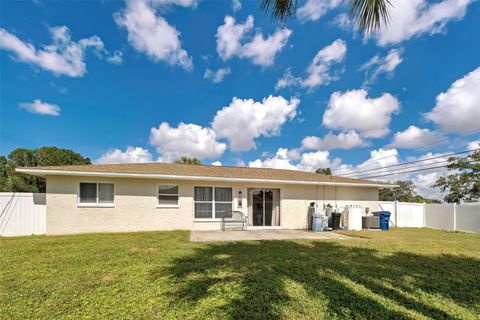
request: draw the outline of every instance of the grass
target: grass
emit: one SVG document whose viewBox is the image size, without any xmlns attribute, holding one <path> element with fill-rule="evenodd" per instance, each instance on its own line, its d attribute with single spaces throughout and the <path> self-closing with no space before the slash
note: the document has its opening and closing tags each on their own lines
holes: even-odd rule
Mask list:
<svg viewBox="0 0 480 320">
<path fill-rule="evenodd" d="M 216 243 L 188 243 L 189 232 L 160 232 L 117 234 L 99 234 L 68 236 L 41 236 L 0 239 L 0 319 L 97 318 L 122 319 L 229 319 L 480 319 L 480 235 L 453 233 L 424 229 L 394 229 L 389 232 L 364 231 L 345 233 L 361 236 L 352 240 L 334 241 L 263 241 Z"/>
</svg>

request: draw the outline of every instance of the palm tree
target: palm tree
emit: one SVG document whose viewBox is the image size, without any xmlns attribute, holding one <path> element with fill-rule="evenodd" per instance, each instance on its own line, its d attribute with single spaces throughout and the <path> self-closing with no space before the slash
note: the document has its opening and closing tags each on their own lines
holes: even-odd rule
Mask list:
<svg viewBox="0 0 480 320">
<path fill-rule="evenodd" d="M 389 18 L 389 8 L 391 5 L 390 0 L 347 0 L 350 4 L 350 18 L 355 21 L 360 31 L 365 34 L 369 34 L 378 31 L 382 24 L 388 24 Z M 266 12 L 270 12 L 273 19 L 285 23 L 287 19 L 294 18 L 297 5 L 297 0 L 261 0 L 261 8 Z"/>
<path fill-rule="evenodd" d="M 331 169 L 327 167 L 328 168 L 319 168 L 314 172 L 318 174 L 328 175 L 332 175 Z"/>
<path fill-rule="evenodd" d="M 176 160 L 175 163 L 182 164 L 188 164 L 201 165 L 202 163 L 200 160 L 194 157 L 190 157 L 182 156 L 182 157 Z"/>
</svg>

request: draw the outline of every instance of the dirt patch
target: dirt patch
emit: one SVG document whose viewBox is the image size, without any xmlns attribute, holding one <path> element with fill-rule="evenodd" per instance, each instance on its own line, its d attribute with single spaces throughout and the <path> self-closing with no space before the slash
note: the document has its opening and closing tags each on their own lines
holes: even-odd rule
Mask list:
<svg viewBox="0 0 480 320">
<path fill-rule="evenodd" d="M 116 280 L 116 276 L 109 274 L 104 274 L 101 278 L 100 280 L 107 283 L 112 282 Z"/>
</svg>

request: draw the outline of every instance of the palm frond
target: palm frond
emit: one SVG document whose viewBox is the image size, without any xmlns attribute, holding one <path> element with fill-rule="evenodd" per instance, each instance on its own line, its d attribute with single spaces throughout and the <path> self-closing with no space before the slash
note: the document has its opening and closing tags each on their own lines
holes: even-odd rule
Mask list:
<svg viewBox="0 0 480 320">
<path fill-rule="evenodd" d="M 387 26 L 390 18 L 389 11 L 390 7 L 392 6 L 390 0 L 344 0 L 349 2 L 351 6 L 349 17 L 354 20 L 359 30 L 363 33 L 367 35 L 374 32 L 379 31 L 382 25 Z M 261 0 L 261 9 L 265 12 L 270 12 L 273 19 L 279 21 L 283 24 L 289 19 L 294 18 L 297 5 L 297 0 Z"/>
<path fill-rule="evenodd" d="M 261 0 L 261 9 L 265 12 L 271 12 L 271 17 L 275 20 L 279 20 L 282 24 L 286 22 L 286 20 L 295 16 L 297 0 Z"/>
<path fill-rule="evenodd" d="M 350 16 L 356 23 L 359 30 L 363 33 L 367 35 L 380 30 L 382 24 L 387 26 L 390 18 L 389 9 L 391 5 L 390 0 L 350 0 L 351 4 Z"/>
</svg>

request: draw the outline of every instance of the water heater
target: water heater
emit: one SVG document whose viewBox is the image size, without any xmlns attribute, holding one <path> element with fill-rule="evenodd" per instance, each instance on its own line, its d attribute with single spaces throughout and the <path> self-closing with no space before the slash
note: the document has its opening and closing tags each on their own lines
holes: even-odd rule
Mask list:
<svg viewBox="0 0 480 320">
<path fill-rule="evenodd" d="M 350 230 L 362 230 L 362 210 L 360 206 L 358 205 L 349 205 L 345 207 L 348 211 L 347 229 Z"/>
</svg>

